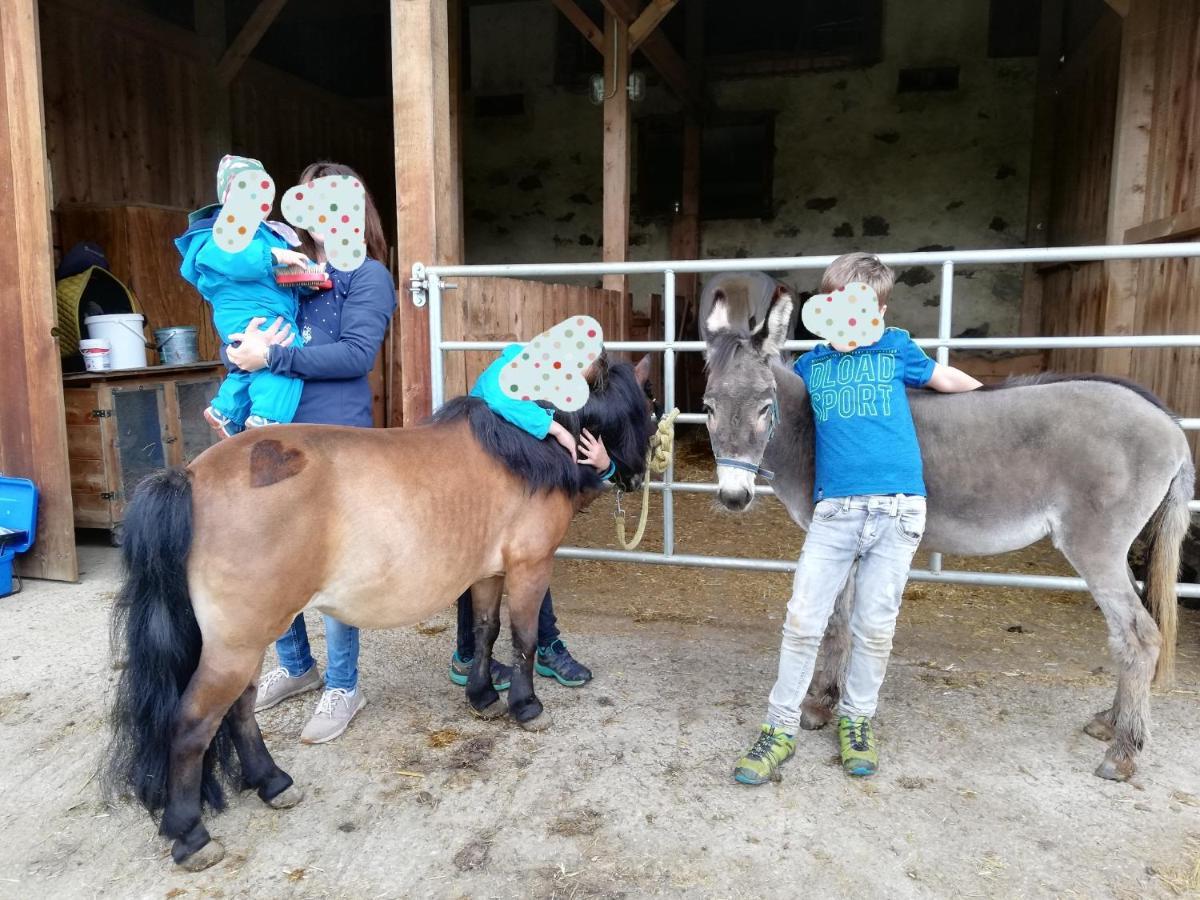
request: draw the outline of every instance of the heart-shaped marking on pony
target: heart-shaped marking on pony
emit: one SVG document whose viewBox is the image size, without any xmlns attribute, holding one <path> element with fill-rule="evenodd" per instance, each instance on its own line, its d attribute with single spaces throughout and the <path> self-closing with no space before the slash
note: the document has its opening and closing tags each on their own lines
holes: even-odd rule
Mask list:
<svg viewBox="0 0 1200 900">
<path fill-rule="evenodd" d="M 325 256 L 333 267 L 348 272 L 356 270 L 366 260 L 365 225 L 366 194 L 360 180 L 348 175 L 329 175 L 290 188 L 284 195 L 281 204 L 284 217 L 294 226 L 323 236 Z"/>
<path fill-rule="evenodd" d="M 231 253 L 238 253 L 246 249 L 258 228 L 270 212 L 275 196 L 275 184 L 268 173 L 260 169 L 249 169 L 235 175 L 230 182 L 224 203 L 216 218 L 213 228 L 214 238 L 221 249 Z"/>
<path fill-rule="evenodd" d="M 546 400 L 562 411 L 574 411 L 583 407 L 591 393 L 583 373 L 603 352 L 603 333 L 599 322 L 590 316 L 572 316 L 538 335 L 500 372 L 500 385 L 507 395 L 523 400 Z"/>
<path fill-rule="evenodd" d="M 875 292 L 869 285 L 859 282 L 853 282 L 831 293 L 813 295 L 805 304 L 802 311 L 802 322 L 807 329 L 839 347 L 855 348 L 869 346 L 877 342 L 885 331 L 884 318 Z"/>
</svg>

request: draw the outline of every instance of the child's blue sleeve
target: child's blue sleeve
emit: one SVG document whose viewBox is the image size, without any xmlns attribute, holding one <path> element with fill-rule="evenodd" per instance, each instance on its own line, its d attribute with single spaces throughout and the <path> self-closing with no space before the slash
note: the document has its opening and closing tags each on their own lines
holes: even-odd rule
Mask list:
<svg viewBox="0 0 1200 900">
<path fill-rule="evenodd" d="M 932 377 L 936 363 L 906 334 L 906 340 L 900 351 L 900 359 L 903 382 L 906 386 L 916 388 L 924 387 Z"/>
<path fill-rule="evenodd" d="M 481 374 L 469 393 L 484 400 L 492 411 L 507 421 L 539 439 L 545 439 L 553 419 L 553 412 L 540 406 L 532 401 L 519 400 L 505 394 L 500 385 L 500 372 L 523 349 L 517 344 L 512 344 Z"/>
<path fill-rule="evenodd" d="M 227 279 L 235 281 L 257 281 L 273 277 L 273 260 L 271 248 L 268 242 L 259 237 L 254 237 L 245 249 L 237 253 L 231 253 L 220 248 L 214 239 L 207 241 L 197 254 L 195 261 L 197 267 L 209 270 Z"/>
</svg>

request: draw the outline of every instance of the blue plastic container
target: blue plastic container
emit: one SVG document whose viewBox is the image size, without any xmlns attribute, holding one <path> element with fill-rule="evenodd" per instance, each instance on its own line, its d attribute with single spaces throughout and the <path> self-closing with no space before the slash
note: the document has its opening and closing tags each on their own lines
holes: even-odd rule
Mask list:
<svg viewBox="0 0 1200 900">
<path fill-rule="evenodd" d="M 0 598 L 12 594 L 12 568 L 15 555 L 27 551 L 32 545 L 36 532 L 36 523 L 38 491 L 33 482 L 28 479 L 0 476 L 0 526 L 11 531 L 22 532 L 24 536 L 11 543 L 4 543 L 0 548 Z"/>
</svg>

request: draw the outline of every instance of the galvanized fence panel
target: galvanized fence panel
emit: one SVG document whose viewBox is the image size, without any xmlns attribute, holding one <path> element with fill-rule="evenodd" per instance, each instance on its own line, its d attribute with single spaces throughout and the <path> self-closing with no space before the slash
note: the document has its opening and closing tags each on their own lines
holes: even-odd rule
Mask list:
<svg viewBox="0 0 1200 900">
<path fill-rule="evenodd" d="M 813 256 L 746 259 L 662 261 L 611 263 L 414 266 L 412 276 L 413 303 L 429 306 L 433 407 L 444 403 L 443 354 L 449 352 L 504 349 L 505 342 L 445 340 L 442 333 L 442 291 L 454 287 L 442 280 L 453 277 L 497 277 L 532 278 L 596 276 L 612 274 L 657 274 L 663 277 L 664 338 L 660 341 L 606 341 L 606 347 L 619 351 L 663 353 L 664 405 L 668 409 L 675 407 L 675 365 L 677 352 L 703 352 L 704 342 L 677 340 L 674 303 L 676 274 L 825 269 L 836 256 Z M 1200 257 L 1200 243 L 1161 244 L 898 253 L 877 254 L 883 262 L 893 267 L 926 265 L 940 267 L 941 279 L 937 337 L 915 339 L 918 346 L 934 349 L 938 363 L 947 363 L 951 350 L 995 350 L 1081 348 L 1129 348 L 1200 347 L 1200 335 L 952 338 L 953 276 L 957 265 L 1029 264 Z M 660 480 L 650 486 L 663 495 L 663 548 L 661 552 L 564 547 L 557 552 L 561 558 L 681 566 L 787 572 L 795 570 L 796 561 L 680 554 L 675 552 L 674 494 L 679 493 L 716 493 L 718 484 L 703 482 L 675 482 L 673 460 Z M 1083 578 L 944 570 L 940 553 L 930 553 L 929 569 L 913 569 L 911 580 L 987 586 L 1087 591 Z M 1178 584 L 1179 596 L 1200 597 L 1200 584 Z M 677 418 L 678 423 L 704 424 L 704 415 L 686 411 Z M 788 341 L 784 348 L 795 351 L 811 349 L 817 341 Z M 1200 430 L 1200 418 L 1184 418 L 1180 423 L 1185 430 Z M 774 494 L 769 485 L 755 487 L 756 494 Z M 1188 504 L 1192 512 L 1200 511 L 1200 500 Z"/>
</svg>

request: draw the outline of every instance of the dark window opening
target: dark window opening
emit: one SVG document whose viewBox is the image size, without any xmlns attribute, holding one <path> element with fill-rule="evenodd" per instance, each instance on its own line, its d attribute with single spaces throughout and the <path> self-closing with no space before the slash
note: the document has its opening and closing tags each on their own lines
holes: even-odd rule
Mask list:
<svg viewBox="0 0 1200 900">
<path fill-rule="evenodd" d="M 1041 0 L 991 0 L 989 8 L 988 56 L 994 58 L 1036 57 L 1039 51 L 1041 20 Z"/>
<path fill-rule="evenodd" d="M 774 113 L 752 113 L 719 119 L 705 125 L 702 135 L 700 187 L 700 215 L 703 220 L 771 218 L 773 210 Z M 638 121 L 637 179 L 636 213 L 640 219 L 671 217 L 681 202 L 682 125 L 678 117 L 648 117 Z"/>
<path fill-rule="evenodd" d="M 948 66 L 920 67 L 899 70 L 897 89 L 899 93 L 921 92 L 953 91 L 959 88 L 959 66 Z"/>
</svg>

